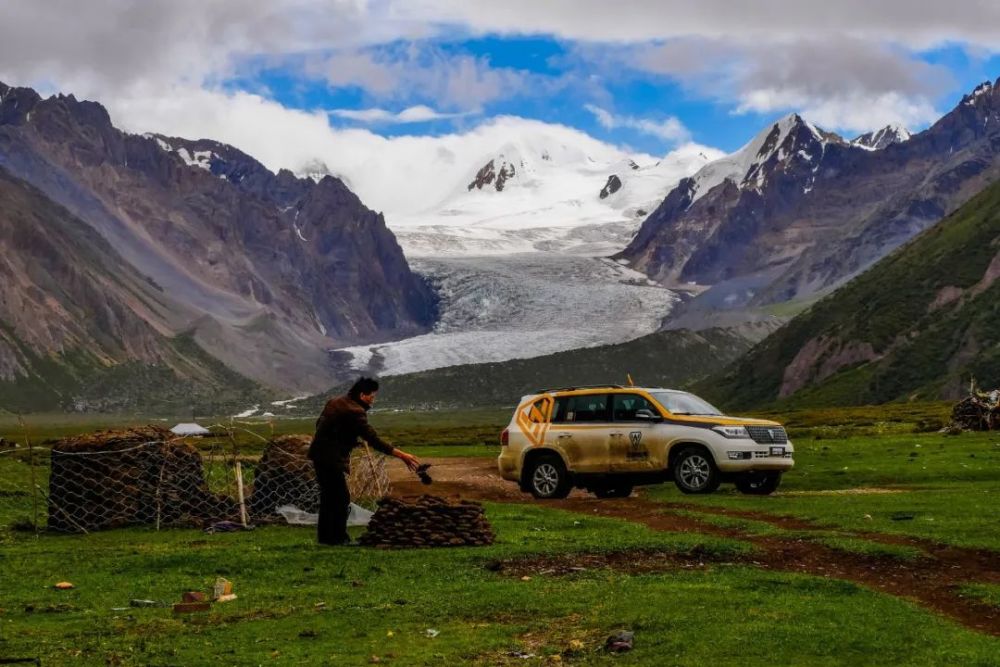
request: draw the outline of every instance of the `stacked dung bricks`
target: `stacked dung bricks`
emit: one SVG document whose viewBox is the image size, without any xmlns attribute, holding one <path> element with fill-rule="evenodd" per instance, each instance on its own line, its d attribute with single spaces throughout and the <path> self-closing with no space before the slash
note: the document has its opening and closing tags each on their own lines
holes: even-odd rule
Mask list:
<svg viewBox="0 0 1000 667">
<path fill-rule="evenodd" d="M 265 521 L 277 517 L 276 508 L 286 505 L 291 505 L 308 512 L 318 512 L 319 490 L 313 463 L 307 456 L 312 438 L 306 435 L 288 435 L 277 437 L 269 441 L 255 470 L 253 483 L 248 502 L 250 514 L 257 521 Z M 371 453 L 363 446 L 355 449 L 352 455 L 348 477 L 348 487 L 353 502 L 362 506 L 371 506 L 388 493 L 389 485 L 388 475 L 384 456 Z"/>
<path fill-rule="evenodd" d="M 283 505 L 293 505 L 307 512 L 318 512 L 319 490 L 312 462 L 307 457 L 311 438 L 301 435 L 278 436 L 268 444 L 255 470 L 253 485 L 249 500 L 250 515 L 256 520 L 276 516 L 276 508 Z"/>
<path fill-rule="evenodd" d="M 205 479 L 202 457 L 193 446 L 177 439 L 167 430 L 156 425 L 119 431 L 104 431 L 63 439 L 52 447 L 48 499 L 48 528 L 55 531 L 76 532 L 106 529 L 138 524 L 173 524 L 200 525 L 204 522 L 237 515 L 237 504 L 230 499 L 211 492 Z"/>
<path fill-rule="evenodd" d="M 360 544 L 382 548 L 409 547 L 479 546 L 491 544 L 495 537 L 481 504 L 470 501 L 449 502 L 439 497 L 425 495 L 413 501 L 388 498 L 382 500 L 365 533 L 360 539 Z"/>
</svg>

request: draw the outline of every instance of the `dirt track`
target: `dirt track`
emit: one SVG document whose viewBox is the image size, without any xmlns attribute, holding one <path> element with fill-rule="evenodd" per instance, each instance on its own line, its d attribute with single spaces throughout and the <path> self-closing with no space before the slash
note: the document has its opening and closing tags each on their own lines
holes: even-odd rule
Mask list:
<svg viewBox="0 0 1000 667">
<path fill-rule="evenodd" d="M 958 587 L 971 583 L 1000 584 L 1000 554 L 991 551 L 958 548 L 916 538 L 876 533 L 850 534 L 877 542 L 918 547 L 927 553 L 927 557 L 912 561 L 845 553 L 808 540 L 749 535 L 736 529 L 725 528 L 663 510 L 691 510 L 762 521 L 791 530 L 830 530 L 830 526 L 822 526 L 798 519 L 755 512 L 730 510 L 680 503 L 653 502 L 643 498 L 640 492 L 627 499 L 599 499 L 575 489 L 566 500 L 545 501 L 543 506 L 581 513 L 636 522 L 656 530 L 701 533 L 740 539 L 753 543 L 759 552 L 742 562 L 764 569 L 796 572 L 851 581 L 881 592 L 908 599 L 982 632 L 1000 637 L 1000 609 L 958 595 Z M 389 466 L 394 496 L 408 496 L 429 493 L 439 496 L 512 503 L 537 503 L 513 484 L 500 479 L 493 458 L 445 458 L 424 460 L 434 465 L 430 470 L 434 485 L 424 486 L 396 460 Z M 568 561 L 625 569 L 634 559 L 617 559 L 592 554 L 507 564 L 515 572 L 533 568 L 539 572 L 558 572 L 573 568 Z M 679 567 L 679 558 L 662 558 L 663 570 Z M 649 567 L 650 558 L 639 559 Z"/>
</svg>

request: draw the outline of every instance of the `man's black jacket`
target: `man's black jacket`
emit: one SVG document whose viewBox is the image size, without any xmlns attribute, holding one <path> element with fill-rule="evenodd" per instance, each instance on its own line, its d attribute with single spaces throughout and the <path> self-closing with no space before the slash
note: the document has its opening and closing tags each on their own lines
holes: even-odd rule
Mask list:
<svg viewBox="0 0 1000 667">
<path fill-rule="evenodd" d="M 345 395 L 328 401 L 316 423 L 316 432 L 307 455 L 318 465 L 324 467 L 333 467 L 348 470 L 351 452 L 363 440 L 376 449 L 386 454 L 391 454 L 394 448 L 380 438 L 368 422 L 366 414 L 369 406 L 362 401 Z"/>
</svg>

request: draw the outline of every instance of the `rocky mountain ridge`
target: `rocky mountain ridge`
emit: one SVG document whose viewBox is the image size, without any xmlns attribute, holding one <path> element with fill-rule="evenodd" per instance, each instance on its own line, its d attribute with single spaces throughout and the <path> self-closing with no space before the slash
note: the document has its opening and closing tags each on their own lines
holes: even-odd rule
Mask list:
<svg viewBox="0 0 1000 667">
<path fill-rule="evenodd" d="M 738 152 L 708 165 L 693 176 L 681 181 L 644 223 L 632 243 L 616 257 L 668 285 L 696 284 L 713 287 L 694 300 L 721 310 L 811 299 L 835 288 L 952 211 L 1000 175 L 1000 96 L 995 85 L 987 82 L 965 97 L 955 108 L 927 130 L 899 142 L 904 133 L 883 131 L 869 147 L 821 130 L 792 114 L 765 130 Z"/>
<path fill-rule="evenodd" d="M 965 394 L 972 378 L 990 384 L 1000 373 L 1000 334 L 997 330 L 1000 299 L 1000 180 L 958 209 L 831 295 L 819 301 L 762 342 L 727 371 L 705 382 L 703 389 L 736 409 L 778 402 L 789 405 L 858 405 L 900 400 L 954 399 Z"/>
<path fill-rule="evenodd" d="M 337 377 L 338 362 L 325 351 L 339 343 L 368 342 L 425 332 L 435 317 L 435 297 L 423 280 L 411 272 L 399 246 L 381 215 L 366 208 L 341 181 L 328 175 L 317 180 L 296 178 L 290 171 L 271 172 L 238 149 L 211 141 L 128 134 L 115 128 L 102 105 L 59 94 L 43 100 L 34 90 L 0 85 L 0 165 L 12 179 L 23 181 L 92 229 L 115 252 L 122 271 L 134 271 L 143 278 L 130 308 L 152 328 L 166 338 L 184 335 L 235 372 L 284 391 L 326 386 Z M 31 347 L 32 353 L 47 357 L 94 350 L 76 350 L 69 340 L 51 346 Z M 146 359 L 123 349 L 112 355 L 99 356 L 106 365 Z M 18 339 L 31 339 L 19 324 Z"/>
</svg>

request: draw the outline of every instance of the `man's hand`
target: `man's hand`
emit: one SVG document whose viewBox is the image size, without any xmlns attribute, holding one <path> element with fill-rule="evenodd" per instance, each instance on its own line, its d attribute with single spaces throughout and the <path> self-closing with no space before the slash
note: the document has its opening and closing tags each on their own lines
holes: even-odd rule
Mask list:
<svg viewBox="0 0 1000 667">
<path fill-rule="evenodd" d="M 411 472 L 415 472 L 418 467 L 419 467 L 420 463 L 419 459 L 413 455 L 398 449 L 396 449 L 393 454 L 405 463 L 408 468 Z"/>
</svg>

